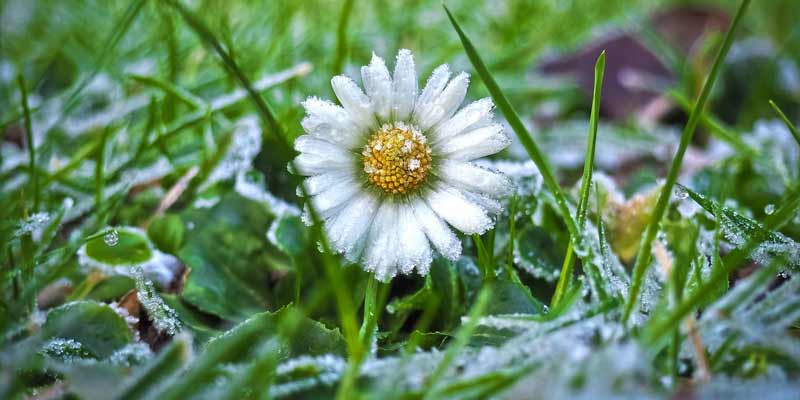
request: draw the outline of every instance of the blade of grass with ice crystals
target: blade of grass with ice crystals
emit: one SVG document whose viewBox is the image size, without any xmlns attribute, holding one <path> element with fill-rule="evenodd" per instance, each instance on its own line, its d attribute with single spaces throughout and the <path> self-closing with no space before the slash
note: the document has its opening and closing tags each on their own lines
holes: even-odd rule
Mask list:
<svg viewBox="0 0 800 400">
<path fill-rule="evenodd" d="M 21 105 L 24 118 L 26 143 L 28 151 L 29 166 L 28 171 L 32 189 L 34 202 L 33 211 L 38 211 L 39 207 L 40 191 L 38 181 L 38 173 L 36 167 L 35 150 L 31 119 L 27 96 L 27 91 L 23 74 L 18 75 L 18 80 L 21 96 Z"/>
<path fill-rule="evenodd" d="M 275 136 L 284 151 L 288 154 L 294 154 L 281 127 L 270 108 L 235 61 L 210 30 L 196 15 L 177 0 L 167 0 L 168 4 L 177 10 L 192 29 L 203 41 L 215 51 L 222 60 L 226 70 L 245 88 L 256 107 L 260 117 Z M 322 221 L 313 206 L 309 201 L 308 208 L 313 224 L 312 233 L 322 246 L 322 259 L 325 272 L 333 287 L 337 305 L 339 317 L 345 337 L 352 362 L 359 363 L 363 358 L 364 349 L 359 337 L 354 308 L 351 299 L 339 272 L 338 260 L 333 255 L 322 229 Z M 301 191 L 304 198 L 308 198 L 307 191 L 301 181 L 293 175 Z M 355 383 L 346 380 L 341 384 L 346 387 Z M 350 397 L 352 393 L 346 392 L 343 396 Z M 290 167 L 294 162 L 290 161 Z"/>
<path fill-rule="evenodd" d="M 495 103 L 503 114 L 532 160 L 542 174 L 545 184 L 552 193 L 558 206 L 560 214 L 568 229 L 573 241 L 580 240 L 577 224 L 569 210 L 566 199 L 561 188 L 556 179 L 552 169 L 538 146 L 534 141 L 505 95 L 496 82 L 471 42 L 459 25 L 447 7 L 443 5 L 449 19 L 460 39 L 470 61 L 492 97 Z"/>
<path fill-rule="evenodd" d="M 773 100 L 769 100 L 769 103 L 774 110 L 778 115 L 787 127 L 798 144 L 800 146 L 800 133 L 798 130 L 785 114 L 777 105 Z"/>
<path fill-rule="evenodd" d="M 695 131 L 712 88 L 719 74 L 724 60 L 733 40 L 733 35 L 741 20 L 751 0 L 743 0 L 740 5 L 724 39 L 722 46 L 717 54 L 710 73 L 707 78 L 681 135 L 680 142 L 660 194 L 641 241 L 634 265 L 632 283 L 622 317 L 623 323 L 627 322 L 638 299 L 646 271 L 650 264 L 652 243 L 655 238 L 668 204 L 682 164 L 682 160 Z"/>
<path fill-rule="evenodd" d="M 602 51 L 597 60 L 596 59 L 593 92 L 593 97 L 590 118 L 590 127 L 584 166 L 579 197 L 579 202 L 577 211 L 578 225 L 578 229 L 583 229 L 587 209 L 592 177 L 599 117 L 599 109 L 605 66 L 605 51 Z M 551 307 L 561 300 L 567 287 L 571 282 L 574 266 L 574 251 L 572 242 L 570 242 L 567 249 L 567 253 L 565 259 L 554 294 L 551 301 Z"/>
<path fill-rule="evenodd" d="M 332 69 L 333 75 L 338 75 L 342 73 L 344 64 L 347 57 L 348 50 L 347 43 L 347 29 L 352 11 L 354 0 L 344 0 L 338 22 L 336 42 L 336 51 L 334 60 L 332 64 Z"/>
</svg>

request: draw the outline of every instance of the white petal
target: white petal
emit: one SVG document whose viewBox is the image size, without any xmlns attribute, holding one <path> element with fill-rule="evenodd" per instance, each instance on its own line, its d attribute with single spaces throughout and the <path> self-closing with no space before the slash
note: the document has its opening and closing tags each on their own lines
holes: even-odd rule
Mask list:
<svg viewBox="0 0 800 400">
<path fill-rule="evenodd" d="M 429 243 L 416 218 L 410 205 L 399 205 L 397 225 L 399 232 L 399 242 L 401 250 L 399 256 L 398 262 L 401 272 L 408 275 L 415 267 L 419 270 L 422 270 L 430 264 L 432 259 Z"/>
<path fill-rule="evenodd" d="M 326 222 L 327 234 L 329 240 L 335 249 L 341 253 L 346 253 L 347 259 L 357 259 L 361 250 L 368 231 L 379 205 L 378 199 L 368 193 L 362 192 L 354 196 L 337 214 L 333 216 Z"/>
<path fill-rule="evenodd" d="M 312 196 L 318 194 L 324 190 L 326 190 L 331 187 L 337 185 L 351 177 L 354 176 L 354 172 L 350 169 L 337 169 L 317 175 L 305 179 L 304 183 L 307 195 Z"/>
<path fill-rule="evenodd" d="M 449 160 L 446 160 L 440 164 L 436 174 L 447 183 L 458 188 L 479 193 L 496 198 L 501 198 L 510 195 L 513 190 L 513 185 L 510 179 L 501 173 L 492 171 L 488 169 L 469 163 Z"/>
<path fill-rule="evenodd" d="M 494 224 L 482 208 L 468 200 L 456 190 L 451 187 L 441 186 L 432 190 L 426 195 L 426 200 L 429 205 L 435 212 L 452 226 L 461 231 L 467 234 L 482 234 Z"/>
<path fill-rule="evenodd" d="M 413 56 L 409 50 L 405 49 L 401 49 L 398 53 L 395 66 L 393 78 L 393 109 L 395 120 L 407 121 L 413 111 L 418 92 L 418 85 Z"/>
<path fill-rule="evenodd" d="M 354 159 L 354 154 L 336 144 L 318 138 L 311 135 L 302 135 L 295 139 L 294 145 L 294 149 L 302 154 L 309 154 L 328 158 L 333 162 L 349 162 Z"/>
<path fill-rule="evenodd" d="M 448 139 L 468 130 L 473 130 L 488 125 L 492 123 L 492 112 L 494 105 L 491 98 L 484 98 L 469 104 L 456 113 L 453 117 L 436 127 L 434 134 L 435 139 L 435 143 Z"/>
<path fill-rule="evenodd" d="M 388 120 L 391 112 L 392 96 L 392 80 L 388 70 L 383 59 L 373 53 L 372 59 L 369 65 L 361 68 L 362 79 L 366 92 L 370 99 L 372 104 L 372 108 L 377 116 L 383 120 Z"/>
<path fill-rule="evenodd" d="M 461 242 L 445 223 L 441 219 L 422 199 L 417 198 L 410 201 L 410 206 L 418 223 L 425 234 L 440 254 L 451 260 L 457 259 L 461 253 Z"/>
<path fill-rule="evenodd" d="M 334 214 L 340 206 L 360 191 L 359 185 L 351 178 L 341 182 L 337 185 L 329 188 L 312 197 L 312 202 L 316 210 L 324 220 Z"/>
<path fill-rule="evenodd" d="M 360 144 L 364 131 L 354 123 L 345 109 L 328 101 L 312 97 L 304 101 L 303 105 L 306 111 L 307 116 L 303 119 L 301 123 L 306 133 L 316 137 L 342 145 L 348 148 L 353 148 Z"/>
<path fill-rule="evenodd" d="M 344 170 L 352 167 L 352 161 L 334 161 L 328 156 L 323 156 L 315 154 L 305 153 L 300 153 L 294 160 L 293 164 L 297 173 L 301 175 L 308 176 L 321 174 L 335 170 Z"/>
<path fill-rule="evenodd" d="M 502 126 L 498 124 L 493 124 L 488 126 L 476 129 L 456 136 L 439 144 L 439 151 L 450 159 L 467 161 L 479 158 L 496 153 L 504 149 L 510 144 L 510 140 L 503 132 Z"/>
<path fill-rule="evenodd" d="M 430 102 L 427 106 L 422 108 L 419 115 L 415 115 L 417 123 L 420 129 L 424 131 L 432 127 L 441 121 L 451 117 L 455 112 L 465 97 L 469 82 L 469 75 L 462 72 L 450 81 L 440 94 Z"/>
<path fill-rule="evenodd" d="M 416 103 L 415 108 L 415 113 L 419 111 L 419 108 L 431 103 L 439 96 L 447 84 L 450 76 L 449 66 L 446 63 L 434 69 Z"/>
<path fill-rule="evenodd" d="M 364 256 L 364 265 L 366 270 L 374 272 L 376 279 L 386 282 L 392 278 L 396 273 L 396 268 L 399 245 L 398 240 L 398 235 L 399 231 L 396 224 L 398 206 L 391 201 L 384 201 L 380 207 L 371 226 Z"/>
<path fill-rule="evenodd" d="M 370 100 L 357 85 L 353 80 L 348 77 L 340 75 L 335 77 L 331 81 L 332 87 L 337 97 L 346 111 L 349 113 L 350 117 L 359 127 L 368 128 L 376 124 L 372 107 Z"/>
<path fill-rule="evenodd" d="M 479 206 L 484 210 L 491 214 L 496 215 L 500 214 L 504 208 L 501 202 L 493 198 L 486 196 L 482 194 L 463 190 L 459 192 L 469 201 Z"/>
</svg>

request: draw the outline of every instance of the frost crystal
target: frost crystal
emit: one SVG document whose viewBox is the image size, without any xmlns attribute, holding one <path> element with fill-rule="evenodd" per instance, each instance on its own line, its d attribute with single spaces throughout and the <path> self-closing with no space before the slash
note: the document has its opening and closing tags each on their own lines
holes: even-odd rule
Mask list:
<svg viewBox="0 0 800 400">
<path fill-rule="evenodd" d="M 170 307 L 160 298 L 155 289 L 152 281 L 146 280 L 141 269 L 136 267 L 135 274 L 136 287 L 139 301 L 144 308 L 157 331 L 172 336 L 176 335 L 181 329 L 181 324 L 174 309 Z"/>
</svg>

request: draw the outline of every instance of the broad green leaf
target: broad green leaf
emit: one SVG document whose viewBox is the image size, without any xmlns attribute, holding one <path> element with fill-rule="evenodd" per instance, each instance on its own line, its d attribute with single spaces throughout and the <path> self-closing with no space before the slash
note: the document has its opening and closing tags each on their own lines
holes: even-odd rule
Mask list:
<svg viewBox="0 0 800 400">
<path fill-rule="evenodd" d="M 119 228 L 114 230 L 117 236 L 117 241 L 115 244 L 111 239 L 101 236 L 89 240 L 85 245 L 85 252 L 87 256 L 100 263 L 108 265 L 128 265 L 141 264 L 151 259 L 152 252 L 147 238 L 140 233 L 136 231 L 124 228 Z M 106 235 L 113 235 L 113 233 L 109 233 Z"/>
<path fill-rule="evenodd" d="M 102 359 L 108 357 L 115 351 L 132 341 L 133 335 L 125 320 L 109 306 L 95 301 L 78 301 L 63 305 L 48 312 L 47 319 L 42 328 L 42 333 L 45 338 L 56 338 L 71 339 L 79 342 L 91 356 Z"/>
<path fill-rule="evenodd" d="M 183 222 L 179 216 L 174 214 L 168 214 L 155 219 L 148 228 L 147 233 L 150 239 L 159 250 L 172 254 L 176 254 L 180 249 L 183 244 L 185 237 L 185 227 Z"/>
<path fill-rule="evenodd" d="M 515 261 L 518 266 L 528 273 L 535 277 L 543 279 L 549 282 L 553 282 L 558 279 L 560 271 L 560 259 L 564 250 L 550 235 L 547 231 L 537 226 L 530 225 L 518 231 L 515 240 Z"/>
<path fill-rule="evenodd" d="M 177 255 L 189 269 L 181 295 L 184 300 L 201 310 L 222 318 L 236 321 L 263 310 L 269 309 L 271 304 L 270 288 L 271 280 L 271 269 L 286 268 L 285 263 L 270 246 L 265 234 L 271 218 L 262 205 L 232 193 L 223 196 L 217 204 L 209 209 L 191 209 L 182 214 L 182 220 L 195 227 L 187 232 L 186 242 Z"/>
</svg>

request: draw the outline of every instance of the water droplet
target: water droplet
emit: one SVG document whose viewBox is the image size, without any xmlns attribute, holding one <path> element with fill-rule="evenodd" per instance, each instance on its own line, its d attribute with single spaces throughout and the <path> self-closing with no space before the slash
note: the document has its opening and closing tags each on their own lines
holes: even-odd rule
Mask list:
<svg viewBox="0 0 800 400">
<path fill-rule="evenodd" d="M 765 214 L 770 215 L 774 213 L 775 211 L 775 205 L 773 204 L 768 204 L 764 209 Z"/>
<path fill-rule="evenodd" d="M 689 193 L 684 189 L 682 187 L 678 186 L 675 190 L 675 194 L 678 199 L 683 200 L 689 197 Z"/>
<path fill-rule="evenodd" d="M 117 245 L 119 241 L 119 235 L 117 230 L 115 229 L 114 229 L 104 235 L 103 240 L 106 245 L 112 247 Z"/>
</svg>

